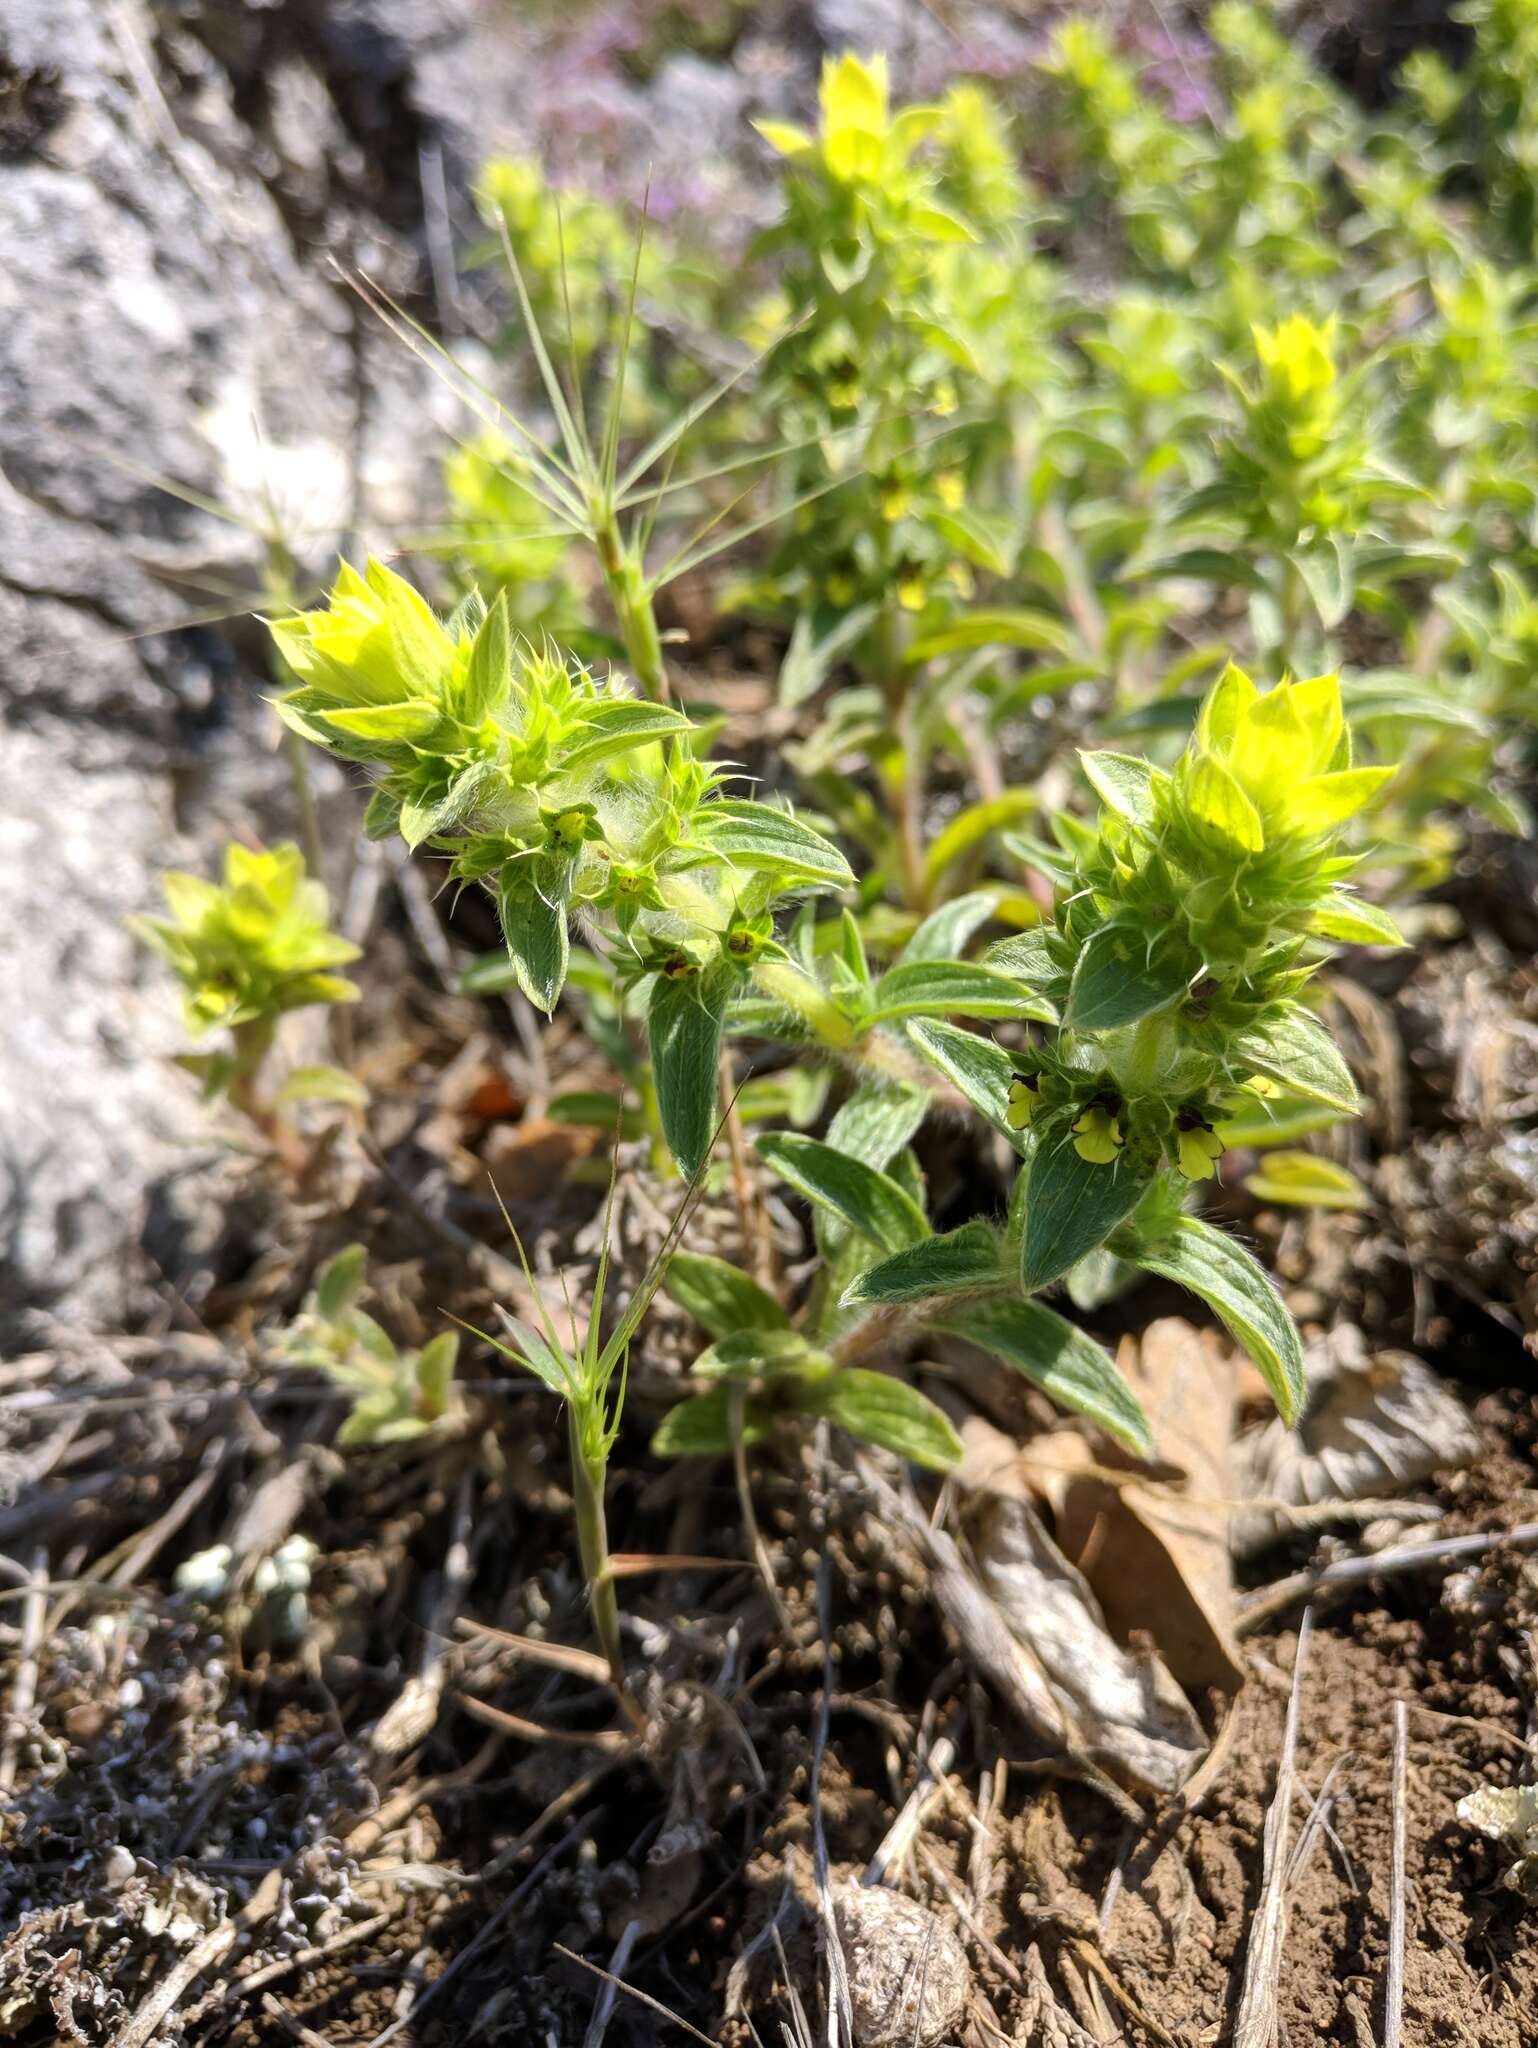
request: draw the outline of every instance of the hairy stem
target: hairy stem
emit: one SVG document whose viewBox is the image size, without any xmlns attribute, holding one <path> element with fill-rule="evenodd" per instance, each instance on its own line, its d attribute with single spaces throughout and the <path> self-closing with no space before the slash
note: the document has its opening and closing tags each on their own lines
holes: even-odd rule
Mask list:
<svg viewBox="0 0 1538 2048">
<path fill-rule="evenodd" d="M 612 507 L 594 507 L 593 536 L 601 568 L 635 679 L 647 697 L 662 704 L 670 701 L 670 691 L 651 591 L 639 560 L 625 545 Z"/>
<path fill-rule="evenodd" d="M 619 1623 L 619 1612 L 608 1541 L 604 1497 L 607 1463 L 605 1455 L 589 1456 L 578 1411 L 574 1405 L 567 1410 L 574 1509 L 581 1561 L 595 1633 L 617 1691 L 628 1700 Z"/>
</svg>

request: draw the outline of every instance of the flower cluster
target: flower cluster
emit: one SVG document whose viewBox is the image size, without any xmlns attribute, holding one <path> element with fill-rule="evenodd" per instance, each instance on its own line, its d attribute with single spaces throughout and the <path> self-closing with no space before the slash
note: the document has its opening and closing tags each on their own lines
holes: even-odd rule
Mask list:
<svg viewBox="0 0 1538 2048">
<path fill-rule="evenodd" d="M 328 929 L 329 905 L 323 884 L 307 876 L 300 848 L 288 843 L 266 851 L 232 844 L 225 850 L 222 885 L 190 873 L 170 871 L 161 880 L 171 917 L 135 919 L 133 928 L 170 966 L 183 988 L 187 1026 L 195 1034 L 261 1024 L 287 1011 L 312 1004 L 356 1001 L 359 991 L 352 982 L 330 971 L 358 959 L 359 948 Z"/>
<path fill-rule="evenodd" d="M 1060 1011 L 1060 1028 L 1021 1064 L 1008 1097 L 1008 1122 L 1048 1143 L 1065 1138 L 1082 1162 L 1108 1166 L 1123 1156 L 1146 1176 L 1164 1162 L 1191 1181 L 1211 1178 L 1223 1147 L 1216 1128 L 1243 1097 L 1285 1086 L 1343 1109 L 1355 1095 L 1344 1064 L 1300 997 L 1330 939 L 1398 943 L 1393 922 L 1349 888 L 1356 860 L 1336 850 L 1341 827 L 1371 801 L 1393 771 L 1354 765 L 1336 677 L 1324 676 L 1262 692 L 1231 666 L 1204 702 L 1192 741 L 1171 772 L 1117 753 L 1089 753 L 1082 760 L 1103 805 L 1098 831 L 1070 819 L 1060 823 L 1061 850 L 1035 849 L 1058 887 L 1052 926 L 996 946 L 989 958 L 1017 973 Z"/>
</svg>

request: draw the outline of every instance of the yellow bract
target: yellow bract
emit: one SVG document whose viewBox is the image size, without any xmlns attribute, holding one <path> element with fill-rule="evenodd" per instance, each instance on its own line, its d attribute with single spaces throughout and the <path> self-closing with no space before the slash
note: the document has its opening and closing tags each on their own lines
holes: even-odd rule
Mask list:
<svg viewBox="0 0 1538 2048">
<path fill-rule="evenodd" d="M 1192 817 L 1246 852 L 1258 852 L 1281 838 L 1322 836 L 1364 807 L 1394 772 L 1388 768 L 1350 768 L 1338 678 L 1333 674 L 1282 684 L 1263 695 L 1244 673 L 1231 664 L 1204 703 L 1183 773 L 1183 794 Z"/>
<path fill-rule="evenodd" d="M 1334 319 L 1318 324 L 1301 315 L 1292 315 L 1273 328 L 1256 325 L 1252 331 L 1269 392 L 1294 407 L 1303 408 L 1327 394 L 1337 381 L 1333 357 Z"/>
<path fill-rule="evenodd" d="M 408 582 L 372 558 L 363 574 L 343 563 L 326 607 L 275 622 L 271 629 L 286 663 L 301 680 L 337 687 L 354 703 L 392 703 L 417 694 L 443 678 L 453 666 L 455 645 L 424 600 Z"/>
<path fill-rule="evenodd" d="M 831 175 L 845 183 L 879 176 L 890 121 L 888 68 L 884 55 L 876 55 L 867 64 L 850 51 L 825 63 L 820 86 L 823 156 Z"/>
</svg>

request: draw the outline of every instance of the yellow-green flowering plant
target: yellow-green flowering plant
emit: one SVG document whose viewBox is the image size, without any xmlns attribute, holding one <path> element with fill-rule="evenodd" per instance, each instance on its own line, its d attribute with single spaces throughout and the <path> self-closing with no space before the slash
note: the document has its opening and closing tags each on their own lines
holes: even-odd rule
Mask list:
<svg viewBox="0 0 1538 2048">
<path fill-rule="evenodd" d="M 1304 995 L 1333 942 L 1399 943 L 1393 921 L 1350 886 L 1360 859 L 1340 850 L 1341 829 L 1373 800 L 1393 771 L 1354 765 L 1336 677 L 1324 676 L 1263 691 L 1232 666 L 1205 700 L 1192 741 L 1171 771 L 1127 755 L 1092 750 L 1081 758 L 1102 806 L 1097 826 L 1062 816 L 1055 846 L 1019 845 L 1052 879 L 1056 901 L 1050 923 L 994 946 L 986 957 L 1052 1006 L 1058 1022 L 1027 1050 L 1011 1054 L 942 1022 L 919 1021 L 908 1028 L 915 1047 L 1014 1141 L 1024 1158 L 1007 1231 L 985 1246 L 971 1224 L 963 1247 L 934 1238 L 858 1277 L 846 1300 L 902 1300 L 955 1263 L 956 1292 L 1000 1287 L 1006 1274 L 1027 1301 L 988 1307 L 1020 1354 L 1033 1329 L 1043 1343 L 1062 1343 L 1031 1298 L 1104 1247 L 1130 1265 L 1170 1276 L 1204 1297 L 1261 1365 L 1284 1416 L 1296 1413 L 1302 1397 L 1301 1344 L 1279 1296 L 1256 1261 L 1231 1237 L 1185 1212 L 1190 1192 L 1219 1169 L 1226 1121 L 1282 1093 L 1342 1116 L 1358 1108 L 1350 1071 Z"/>
<path fill-rule="evenodd" d="M 166 961 L 182 986 L 187 1028 L 198 1036 L 228 1032 L 228 1048 L 182 1056 L 178 1063 L 198 1077 L 208 1099 L 226 1096 L 265 1130 L 275 1129 L 277 1104 L 310 1098 L 357 1102 L 361 1091 L 352 1077 L 326 1066 L 292 1070 L 271 1101 L 262 1092 L 260 1078 L 283 1014 L 305 1006 L 353 1002 L 360 993 L 354 983 L 333 971 L 359 958 L 359 948 L 329 929 L 329 904 L 324 885 L 307 874 L 303 853 L 291 843 L 268 850 L 232 843 L 225 849 L 222 883 L 175 870 L 161 878 L 170 916 L 133 919 L 133 930 Z"/>
<path fill-rule="evenodd" d="M 378 775 L 365 828 L 447 856 L 453 878 L 482 885 L 495 899 L 515 981 L 538 1010 L 552 1011 L 568 976 L 572 920 L 606 943 L 615 979 L 645 992 L 660 1122 L 675 1157 L 690 1175 L 701 1165 L 715 1121 L 718 1055 L 726 1009 L 748 980 L 784 957 L 774 934 L 774 910 L 786 900 L 853 883 L 846 859 L 827 838 L 787 810 L 728 794 L 725 774 L 694 757 L 689 720 L 676 708 L 635 698 L 618 675 L 599 680 L 547 644 L 538 650 L 510 633 L 505 602 L 470 600 L 444 625 L 406 581 L 375 561 L 364 575 L 344 567 L 327 607 L 275 624 L 273 630 L 299 685 L 279 700 L 280 715 L 301 735 Z"/>
</svg>

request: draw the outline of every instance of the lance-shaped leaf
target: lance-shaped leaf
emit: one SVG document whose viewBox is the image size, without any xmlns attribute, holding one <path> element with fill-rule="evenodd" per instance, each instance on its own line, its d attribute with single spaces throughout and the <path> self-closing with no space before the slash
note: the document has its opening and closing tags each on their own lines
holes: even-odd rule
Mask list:
<svg viewBox="0 0 1538 2048">
<path fill-rule="evenodd" d="M 1023 1374 L 1059 1404 L 1090 1419 L 1139 1456 L 1151 1454 L 1151 1432 L 1144 1411 L 1105 1350 L 1073 1324 L 1038 1302 L 1017 1298 L 971 1303 L 963 1315 L 934 1321 L 932 1328 L 980 1346 Z"/>
<path fill-rule="evenodd" d="M 511 631 L 505 590 L 501 590 L 478 627 L 464 676 L 458 714 L 464 724 L 476 728 L 506 701 L 511 689 L 513 653 Z"/>
<path fill-rule="evenodd" d="M 929 1235 L 929 1226 L 921 1208 L 901 1186 L 887 1175 L 814 1139 L 793 1133 L 769 1133 L 756 1140 L 760 1156 L 788 1184 L 814 1204 L 833 1213 L 887 1252 L 894 1252 Z"/>
<path fill-rule="evenodd" d="M 1196 1218 L 1182 1215 L 1155 1239 L 1146 1242 L 1132 1230 L 1120 1234 L 1113 1248 L 1131 1263 L 1185 1286 L 1208 1304 L 1260 1369 L 1284 1422 L 1296 1421 L 1306 1394 L 1304 1364 L 1300 1335 L 1278 1292 L 1258 1261 L 1228 1234 Z"/>
<path fill-rule="evenodd" d="M 566 854 L 542 854 L 509 862 L 502 872 L 497 896 L 504 938 L 519 986 L 535 1008 L 551 1014 L 564 984 L 569 957 L 568 915 L 574 863 Z"/>
<path fill-rule="evenodd" d="M 815 883 L 837 888 L 852 887 L 854 878 L 846 860 L 833 843 L 789 812 L 748 800 L 724 799 L 701 806 L 694 821 L 695 838 L 741 869 L 768 873 L 789 882 Z"/>
<path fill-rule="evenodd" d="M 798 613 L 780 670 L 778 686 L 779 702 L 788 707 L 797 707 L 817 692 L 837 662 L 855 645 L 875 617 L 879 607 L 867 602 L 842 615 L 832 629 L 820 639 L 816 638 L 809 613 Z"/>
<path fill-rule="evenodd" d="M 1052 1007 L 1007 974 L 980 964 L 956 961 L 922 960 L 893 967 L 879 978 L 873 990 L 873 1006 L 864 1019 L 868 1025 L 919 1016 L 963 1015 L 984 1019 L 1033 1019 L 1045 1022 L 1056 1021 Z"/>
<path fill-rule="evenodd" d="M 1187 761 L 1184 795 L 1191 816 L 1233 848 L 1246 853 L 1262 851 L 1265 843 L 1264 827 L 1254 804 L 1227 767 L 1212 755 L 1197 753 Z"/>
<path fill-rule="evenodd" d="M 1169 787 L 1170 777 L 1145 759 L 1107 751 L 1080 751 L 1080 761 L 1087 778 L 1109 808 L 1146 831 L 1153 831 L 1157 821 L 1156 795 Z"/>
<path fill-rule="evenodd" d="M 362 1290 L 367 1258 L 367 1248 L 358 1242 L 345 1247 L 317 1273 L 314 1290 L 316 1307 L 320 1315 L 328 1319 L 335 1319 L 355 1303 Z"/>
<path fill-rule="evenodd" d="M 1072 630 L 1053 614 L 1025 607 L 1008 610 L 980 610 L 967 613 L 960 620 L 914 642 L 906 657 L 909 663 L 917 663 L 946 654 L 993 646 L 1007 646 L 1067 656 L 1075 650 Z"/>
<path fill-rule="evenodd" d="M 1015 823 L 1038 808 L 1039 800 L 1034 789 L 1016 788 L 969 805 L 953 817 L 927 848 L 924 861 L 924 882 L 934 893 L 939 891 L 949 870 L 981 846 L 994 834 Z"/>
<path fill-rule="evenodd" d="M 658 974 L 650 1001 L 648 1023 L 655 1085 L 663 1132 L 672 1154 L 686 1176 L 692 1178 L 706 1159 L 716 1127 L 719 1056 L 725 1010 L 737 980 L 734 971 L 724 964 L 681 981 Z"/>
<path fill-rule="evenodd" d="M 719 1385 L 681 1402 L 665 1419 L 651 1439 L 652 1453 L 664 1457 L 723 1455 L 731 1451 L 733 1442 L 732 1410 L 735 1390 L 730 1385 Z M 743 1403 L 740 1426 L 741 1441 L 750 1448 L 769 1434 L 773 1419 L 757 1410 L 751 1402 Z"/>
<path fill-rule="evenodd" d="M 562 773 L 578 772 L 632 748 L 688 730 L 691 722 L 679 712 L 660 705 L 626 698 L 612 698 L 599 703 L 587 711 L 581 732 L 561 751 L 559 767 Z"/>
<path fill-rule="evenodd" d="M 1309 931 L 1339 942 L 1399 946 L 1406 942 L 1393 918 L 1381 908 L 1343 890 L 1333 890 L 1314 909 L 1308 920 Z"/>
<path fill-rule="evenodd" d="M 798 1399 L 803 1412 L 831 1420 L 850 1434 L 930 1469 L 945 1471 L 958 1463 L 963 1449 L 952 1425 L 941 1409 L 915 1387 L 886 1374 L 860 1368 L 842 1368 L 811 1384 Z"/>
<path fill-rule="evenodd" d="M 1054 997 L 1059 989 L 1066 991 L 1068 976 L 1053 954 L 1050 927 L 1039 925 L 1027 931 L 1016 934 L 989 947 L 984 957 L 985 964 L 1025 982 L 1039 993 Z"/>
<path fill-rule="evenodd" d="M 1337 1210 L 1357 1210 L 1366 1206 L 1369 1198 L 1361 1183 L 1346 1168 L 1317 1155 L 1303 1151 L 1279 1150 L 1268 1154 L 1259 1169 L 1246 1177 L 1243 1185 L 1255 1199 L 1285 1206 L 1313 1207 Z"/>
<path fill-rule="evenodd" d="M 291 1069 L 277 1093 L 279 1102 L 322 1101 L 357 1107 L 367 1105 L 368 1090 L 356 1076 L 334 1066 L 316 1065 Z"/>
<path fill-rule="evenodd" d="M 742 1270 L 727 1261 L 710 1255 L 678 1251 L 673 1254 L 663 1281 L 664 1290 L 714 1338 L 723 1338 L 736 1331 L 785 1329 L 789 1320 L 779 1303 Z"/>
<path fill-rule="evenodd" d="M 400 702 L 313 711 L 309 714 L 323 729 L 349 739 L 395 742 L 421 738 L 438 724 L 441 714 L 437 704 L 423 699 L 407 699 Z"/>
<path fill-rule="evenodd" d="M 1010 1057 L 991 1040 L 940 1020 L 910 1021 L 905 1032 L 922 1057 L 954 1086 L 1020 1154 L 1029 1149 L 1026 1134 L 1010 1127 L 1007 1117 L 1009 1090 L 1016 1075 Z"/>
<path fill-rule="evenodd" d="M 827 1353 L 814 1347 L 802 1334 L 787 1328 L 734 1330 L 718 1340 L 696 1358 L 690 1370 L 699 1378 L 737 1380 L 817 1377 L 834 1369 Z"/>
<path fill-rule="evenodd" d="M 838 1110 L 827 1131 L 827 1142 L 841 1153 L 882 1169 L 904 1148 L 919 1129 L 931 1102 L 927 1091 L 889 1078 L 863 1082 Z"/>
<path fill-rule="evenodd" d="M 1109 1164 L 1094 1163 L 1081 1158 L 1066 1127 L 1049 1137 L 1044 1132 L 1028 1168 L 1021 1239 L 1021 1285 L 1030 1294 L 1060 1278 L 1087 1253 L 1102 1243 L 1135 1206 L 1153 1178 L 1152 1168 L 1124 1150 Z"/>
<path fill-rule="evenodd" d="M 1181 946 L 1162 946 L 1150 953 L 1146 934 L 1133 926 L 1110 922 L 1093 933 L 1081 949 L 1072 979 L 1066 1020 L 1078 1029 L 1101 1030 L 1127 1025 L 1165 1006 L 1183 993 L 1200 964 Z"/>
<path fill-rule="evenodd" d="M 399 806 L 398 828 L 408 847 L 414 849 L 435 833 L 444 832 L 468 816 L 495 780 L 495 769 L 488 763 L 476 762 L 460 772 L 442 795 L 430 802 L 405 801 Z"/>
<path fill-rule="evenodd" d="M 1266 592 L 1269 587 L 1261 570 L 1240 553 L 1213 547 L 1192 547 L 1124 573 L 1127 580 L 1156 580 L 1191 579 Z M 1190 510 L 1189 501 L 1183 509 Z"/>
<path fill-rule="evenodd" d="M 865 1270 L 844 1291 L 840 1305 L 846 1307 L 912 1302 L 1005 1286 L 1010 1277 L 1004 1270 L 998 1238 L 988 1224 L 975 1220 L 952 1232 L 922 1240 Z"/>
<path fill-rule="evenodd" d="M 977 928 L 991 916 L 995 907 L 993 892 L 978 891 L 956 897 L 923 919 L 904 947 L 896 964 L 905 965 L 922 961 L 954 960 Z"/>
<path fill-rule="evenodd" d="M 1234 1067 L 1245 1067 L 1281 1083 L 1292 1092 L 1353 1115 L 1361 1105 L 1350 1071 L 1326 1028 L 1301 1006 L 1289 1005 L 1287 1011 L 1275 1020 L 1243 1030 L 1233 1039 L 1231 1056 Z"/>
</svg>

